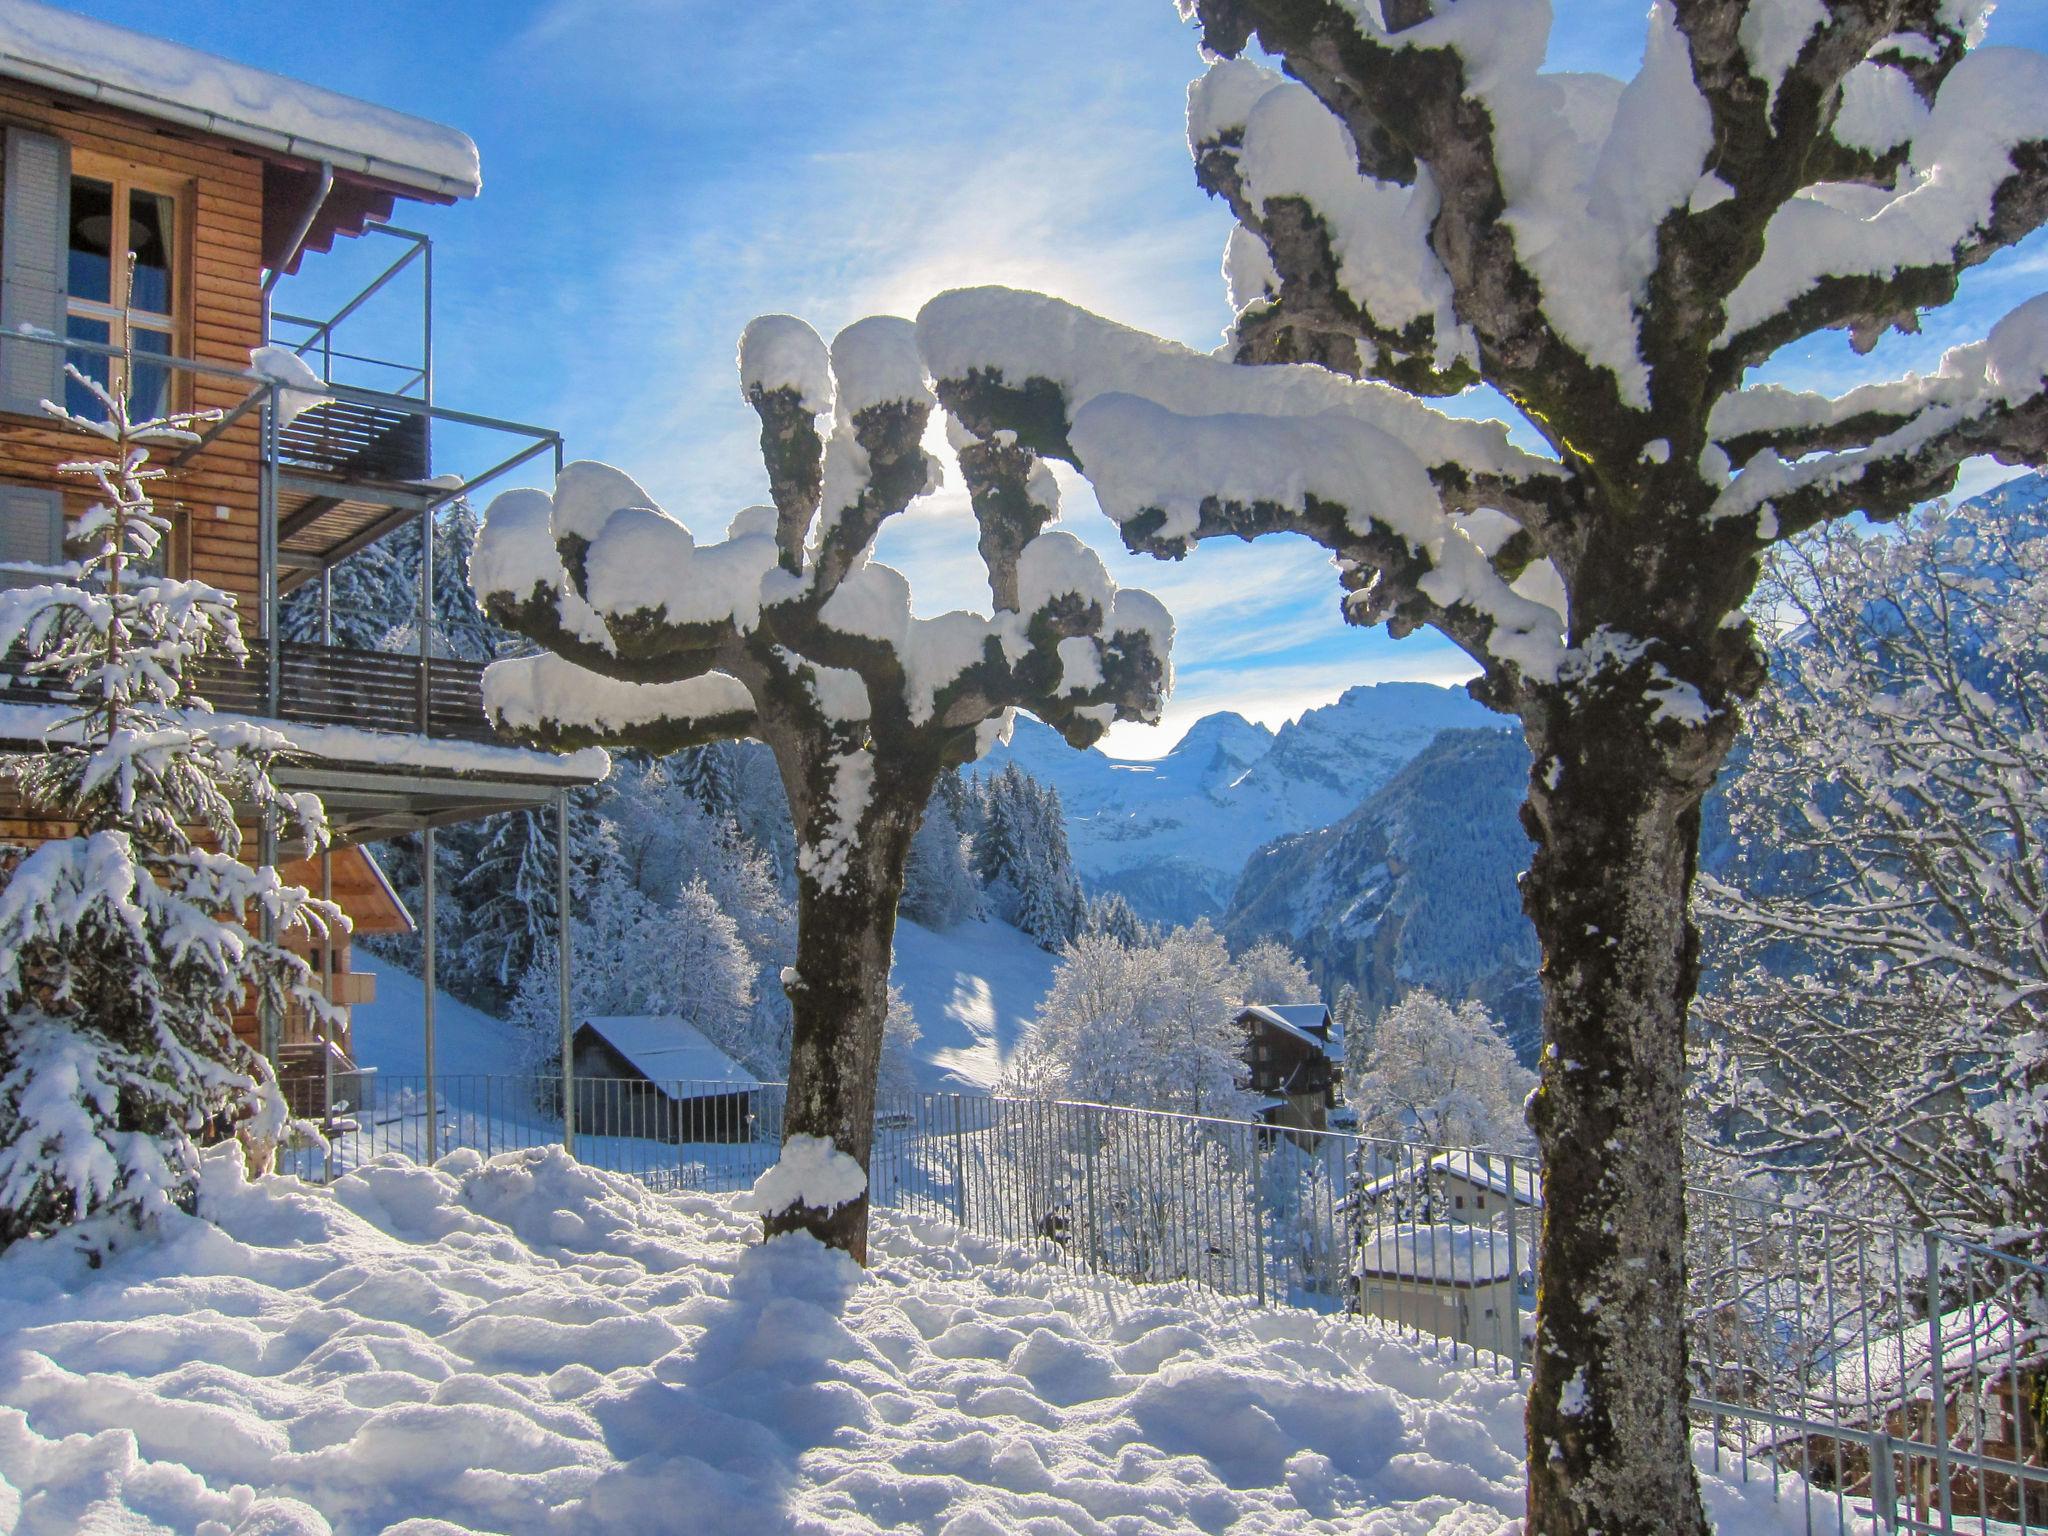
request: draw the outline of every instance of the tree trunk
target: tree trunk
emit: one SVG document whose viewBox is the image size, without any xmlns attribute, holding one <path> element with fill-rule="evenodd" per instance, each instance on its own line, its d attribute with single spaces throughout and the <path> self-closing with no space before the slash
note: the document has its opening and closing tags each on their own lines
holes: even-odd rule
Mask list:
<svg viewBox="0 0 2048 1536">
<path fill-rule="evenodd" d="M 1535 763 L 1525 821 L 1537 848 L 1523 896 L 1542 943 L 1545 1051 L 1531 1120 L 1543 1154 L 1546 1184 L 1539 1252 L 1538 1345 L 1527 1412 L 1529 1447 L 1528 1532 L 1538 1536 L 1707 1536 L 1684 1409 L 1691 1396 L 1685 1330 L 1685 1215 L 1682 1145 L 1686 1017 L 1698 976 L 1697 935 L 1688 917 L 1704 794 L 1724 749 L 1718 742 L 1672 741 L 1673 728 L 1645 724 L 1641 700 L 1623 690 L 1529 725 Z"/>
<path fill-rule="evenodd" d="M 808 871 L 798 878 L 798 963 L 787 987 L 793 1014 L 784 1137 L 802 1134 L 825 1138 L 867 1170 L 872 1147 L 877 1076 L 881 1057 L 894 932 L 910 841 L 922 803 L 910 808 L 884 801 L 870 808 L 844 868 L 828 886 Z M 870 1202 L 866 1191 L 858 1199 L 830 1210 L 804 1205 L 765 1218 L 767 1235 L 802 1230 L 866 1263 Z"/>
</svg>

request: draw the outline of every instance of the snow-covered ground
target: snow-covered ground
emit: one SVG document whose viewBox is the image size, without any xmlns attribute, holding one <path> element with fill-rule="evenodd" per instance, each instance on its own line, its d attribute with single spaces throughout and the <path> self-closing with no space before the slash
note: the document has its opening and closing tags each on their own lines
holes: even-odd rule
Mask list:
<svg viewBox="0 0 2048 1536">
<path fill-rule="evenodd" d="M 915 1049 L 919 1088 L 942 1091 L 984 1091 L 994 1086 L 1007 1059 L 1052 983 L 1057 959 L 1010 925 L 997 921 L 967 922 L 941 934 L 906 920 L 898 924 L 892 979 L 910 1003 L 923 1033 Z M 418 977 L 357 949 L 352 963 L 377 977 L 377 1000 L 354 1008 L 353 1025 L 358 1060 L 390 1075 L 414 1075 L 425 1071 L 422 1029 L 423 987 Z M 515 1028 L 439 993 L 436 1014 L 436 1068 L 443 1078 L 468 1074 L 502 1076 L 529 1072 Z"/>
<path fill-rule="evenodd" d="M 433 1169 L 389 1161 L 320 1189 L 284 1178 L 246 1184 L 230 1154 L 209 1159 L 200 1219 L 182 1217 L 96 1272 L 22 1244 L 0 1262 L 0 1530 L 12 1536 L 269 1536 L 724 1532 L 976 1536 L 1188 1532 L 1506 1536 L 1518 1527 L 1520 1402 L 1515 1383 L 1456 1368 L 1364 1324 L 1282 1309 L 1252 1313 L 1166 1289 L 1078 1279 L 1011 1247 L 882 1214 L 869 1273 L 802 1237 L 765 1245 L 728 1199 L 652 1193 L 548 1150 L 484 1160 L 458 1152 Z M 1743 1489 L 1709 1477 L 1710 1502 L 1725 1533 L 1802 1531 L 1795 1479 Z"/>
<path fill-rule="evenodd" d="M 1052 985 L 1057 959 L 1015 928 L 1000 921 L 968 922 L 939 933 L 906 920 L 897 927 L 892 978 L 911 1006 L 923 1033 L 915 1049 L 919 1087 L 936 1091 L 985 1091 L 994 1087 L 1025 1028 Z"/>
</svg>

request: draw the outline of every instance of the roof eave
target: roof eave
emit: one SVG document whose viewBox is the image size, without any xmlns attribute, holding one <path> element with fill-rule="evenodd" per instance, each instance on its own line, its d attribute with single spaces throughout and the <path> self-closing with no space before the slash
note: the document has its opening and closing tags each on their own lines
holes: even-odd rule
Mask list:
<svg viewBox="0 0 2048 1536">
<path fill-rule="evenodd" d="M 331 164 L 431 198 L 448 201 L 478 196 L 479 180 L 451 177 L 436 171 L 329 144 L 224 114 L 196 108 L 151 92 L 105 82 L 80 73 L 0 52 L 0 76 L 39 85 L 157 120 L 166 121 L 298 159 Z"/>
</svg>

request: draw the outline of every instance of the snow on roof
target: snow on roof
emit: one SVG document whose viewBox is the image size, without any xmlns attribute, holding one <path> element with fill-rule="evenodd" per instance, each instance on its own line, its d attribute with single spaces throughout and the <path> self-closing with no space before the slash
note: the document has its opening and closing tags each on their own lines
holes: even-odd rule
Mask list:
<svg viewBox="0 0 2048 1536">
<path fill-rule="evenodd" d="M 1439 1153 L 1419 1168 L 1413 1165 L 1399 1169 L 1361 1188 L 1358 1195 L 1369 1199 L 1382 1195 L 1417 1177 L 1420 1172 L 1457 1178 L 1482 1189 L 1506 1197 L 1511 1189 L 1507 1161 L 1487 1152 L 1460 1151 Z M 1513 1192 L 1518 1203 L 1540 1208 L 1543 1202 L 1540 1182 L 1532 1162 L 1517 1160 L 1512 1175 Z"/>
<path fill-rule="evenodd" d="M 1327 1052 L 1333 1041 L 1342 1039 L 1333 1026 L 1327 1032 L 1330 1038 L 1325 1039 L 1325 1030 L 1330 1018 L 1325 1005 L 1318 1004 L 1247 1004 L 1239 1017 L 1255 1017 L 1281 1031 L 1297 1038 L 1319 1050 Z"/>
<path fill-rule="evenodd" d="M 1354 1274 L 1462 1285 L 1484 1284 L 1510 1277 L 1514 1271 L 1508 1234 L 1485 1227 L 1445 1223 L 1374 1229 L 1363 1234 L 1353 1269 Z"/>
<path fill-rule="evenodd" d="M 652 1082 L 665 1083 L 702 1084 L 735 1087 L 759 1087 L 756 1079 L 688 1022 L 674 1016 L 601 1016 L 584 1018 L 580 1026 L 590 1030 Z"/>
<path fill-rule="evenodd" d="M 159 37 L 25 0 L 0 0 L 0 76 L 23 80 L 310 161 L 328 163 L 439 197 L 471 197 L 481 189 L 476 145 L 458 130 L 197 50 Z"/>
<path fill-rule="evenodd" d="M 565 754 L 505 744 L 462 741 L 353 727 L 235 716 L 222 713 L 199 717 L 215 725 L 239 719 L 278 732 L 294 748 L 323 763 L 460 772 L 511 773 L 526 777 L 595 784 L 609 774 L 610 756 L 601 748 L 587 748 Z M 0 739 L 41 744 L 76 738 L 76 730 L 62 727 L 76 712 L 71 706 L 0 703 Z"/>
<path fill-rule="evenodd" d="M 1823 1358 L 1817 1365 L 1814 1389 L 1846 1404 L 1897 1405 L 1902 1399 L 1925 1398 L 1931 1393 L 1930 1330 L 1926 1321 L 1914 1321 L 1897 1333 L 1847 1337 L 1830 1362 Z M 1987 1300 L 1943 1313 L 1940 1325 L 1943 1369 L 1949 1385 L 2002 1378 L 2014 1362 L 2027 1359 L 2041 1333 L 2001 1301 Z"/>
</svg>

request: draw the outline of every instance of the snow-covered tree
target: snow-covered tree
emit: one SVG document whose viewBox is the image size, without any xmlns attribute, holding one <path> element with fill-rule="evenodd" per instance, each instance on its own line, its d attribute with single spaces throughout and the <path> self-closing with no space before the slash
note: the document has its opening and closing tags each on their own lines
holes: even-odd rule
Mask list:
<svg viewBox="0 0 2048 1536">
<path fill-rule="evenodd" d="M 1530 1137 L 1524 1119 L 1524 1103 L 1536 1084 L 1536 1075 L 1519 1065 L 1498 1021 L 1475 999 L 1454 1006 L 1426 989 L 1417 989 L 1386 1010 L 1370 1029 L 1370 1045 L 1362 1054 L 1360 1076 L 1347 1085 L 1347 1101 L 1357 1109 L 1361 1130 L 1368 1134 L 1436 1146 L 1477 1147 L 1519 1154 L 1527 1149 Z"/>
<path fill-rule="evenodd" d="M 755 969 L 735 923 L 702 879 L 692 879 L 669 901 L 654 900 L 624 881 L 599 881 L 572 925 L 571 997 L 574 1016 L 674 1015 L 695 1026 L 705 1037 L 758 1075 L 772 1076 L 766 1043 L 753 1030 Z M 511 1018 L 525 1029 L 536 1067 L 543 1073 L 558 1049 L 559 987 L 556 953 L 551 946 L 538 952 L 523 976 L 510 1008 Z"/>
<path fill-rule="evenodd" d="M 888 987 L 882 1053 L 878 1077 L 877 1100 L 882 1105 L 902 1105 L 911 1099 L 917 1088 L 914 1048 L 923 1033 L 911 1006 L 898 987 L 892 984 Z"/>
<path fill-rule="evenodd" d="M 969 841 L 956 820 L 952 804 L 942 792 L 934 791 L 912 842 L 901 904 L 903 915 L 930 928 L 944 930 L 981 913 L 981 893 L 969 865 Z"/>
<path fill-rule="evenodd" d="M 248 721 L 217 721 L 184 684 L 185 668 L 204 659 L 245 660 L 233 597 L 209 585 L 150 574 L 167 523 L 150 499 L 150 452 L 195 443 L 202 414 L 131 421 L 127 400 L 70 369 L 106 412 L 102 421 L 45 405 L 66 427 L 96 440 L 97 454 L 63 467 L 91 482 L 99 498 L 73 529 L 88 552 L 75 565 L 33 569 L 43 583 L 0 593 L 0 650 L 22 645 L 29 673 L 57 682 L 73 699 L 41 752 L 12 759 L 1 772 L 34 815 L 75 826 L 73 835 L 0 850 L 0 1244 L 69 1230 L 95 1256 L 167 1208 L 191 1208 L 200 1142 L 234 1132 L 255 1166 L 265 1166 L 285 1127 L 285 1109 L 269 1064 L 234 1035 L 231 1017 L 243 1004 L 279 1016 L 293 1003 L 322 1020 L 329 1014 L 308 965 L 261 931 L 323 933 L 346 922 L 338 910 L 240 859 L 247 824 L 319 847 L 326 821 L 316 798 L 279 791 L 269 770 L 285 739 Z"/>
<path fill-rule="evenodd" d="M 1158 930 L 1143 920 L 1121 892 L 1111 891 L 1088 900 L 1083 915 L 1082 934 L 1107 937 L 1127 946 L 1135 946 L 1156 941 Z"/>
<path fill-rule="evenodd" d="M 1320 994 L 1301 959 L 1285 944 L 1274 938 L 1264 938 L 1251 944 L 1235 956 L 1239 994 L 1246 1003 L 1277 1004 L 1301 1004 L 1321 1001 Z"/>
<path fill-rule="evenodd" d="M 1244 999 L 1241 978 L 1221 937 L 1204 921 L 1135 946 L 1104 935 L 1084 935 L 1065 949 L 1051 989 L 1025 1033 L 1011 1071 L 1010 1090 L 1030 1096 L 1095 1102 L 1195 1114 L 1242 1115 L 1252 1102 L 1239 1085 L 1246 1074 L 1244 1039 L 1235 1018 Z"/>
<path fill-rule="evenodd" d="M 1055 952 L 1082 931 L 1086 901 L 1067 843 L 1064 812 L 1055 788 L 1041 783 L 1012 762 L 981 786 L 982 811 L 972 845 L 974 874 L 983 882 L 996 913 Z"/>
<path fill-rule="evenodd" d="M 1525 816 L 1536 850 L 1523 895 L 1543 946 L 1545 1057 L 1534 1119 L 1548 1169 L 1528 1440 L 1531 1535 L 1701 1536 L 1707 1528 L 1688 1454 L 1682 1134 L 1687 1009 L 1697 976 L 1697 939 L 1687 916 L 1702 803 L 1764 670 L 1743 607 L 1771 544 L 1858 512 L 1883 520 L 1949 488 L 1967 456 L 2048 459 L 2048 297 L 2032 300 L 1934 370 L 1825 397 L 1747 379 L 1788 345 L 1837 329 L 1861 349 L 1953 298 L 1959 277 L 2048 220 L 2048 59 L 1975 45 L 1990 7 L 1981 0 L 1656 0 L 1633 80 L 1543 72 L 1552 7 L 1537 0 L 1181 0 L 1213 62 L 1188 99 L 1198 179 L 1237 216 L 1226 263 L 1237 311 L 1228 358 L 1192 353 L 1039 295 L 985 288 L 941 295 L 920 313 L 920 339 L 941 400 L 975 436 L 1071 461 L 1134 548 L 1176 558 L 1204 539 L 1292 532 L 1331 551 L 1352 622 L 1439 630 L 1479 668 L 1475 696 L 1518 717 L 1534 758 Z M 1516 448 L 1503 426 L 1440 412 L 1425 401 L 1487 383 L 1547 452 Z"/>
<path fill-rule="evenodd" d="M 722 542 L 702 546 L 622 472 L 587 462 L 566 467 L 552 492 L 508 492 L 493 503 L 470 572 L 490 614 L 544 646 L 548 655 L 497 663 L 485 679 L 486 706 L 501 725 L 541 742 L 635 744 L 664 751 L 747 735 L 772 749 L 795 825 L 798 919 L 786 1135 L 823 1137 L 864 1169 L 870 1149 L 894 924 L 914 829 L 936 784 L 995 741 L 1021 706 L 1085 747 L 1116 719 L 1155 717 L 1166 685 L 1172 621 L 1148 593 L 1115 590 L 1100 560 L 1070 533 L 1044 531 L 1057 512 L 1056 481 L 1031 449 L 1003 440 L 967 441 L 959 457 L 979 526 L 993 613 L 912 618 L 906 580 L 870 557 L 882 525 L 938 483 L 938 465 L 920 445 L 933 404 L 910 321 L 874 316 L 843 329 L 829 348 L 803 321 L 777 315 L 753 321 L 740 341 L 741 390 L 759 416 L 773 505 L 741 511 Z M 801 1229 L 865 1257 L 866 1194 L 821 1207 L 798 1199 L 764 1217 L 770 1233 Z"/>
<path fill-rule="evenodd" d="M 2048 872 L 2048 527 L 2039 498 L 2010 494 L 1960 510 L 1913 513 L 1888 537 L 1841 526 L 1818 530 L 1773 555 L 1758 605 L 1789 627 L 1751 716 L 1744 761 L 1726 797 L 1739 858 L 1724 880 L 1704 880 L 1701 894 L 1717 985 L 1700 1000 L 1701 1091 L 1716 1122 L 1753 1163 L 1814 1180 L 1842 1200 L 1875 1204 L 2048 1261 Z"/>
</svg>

